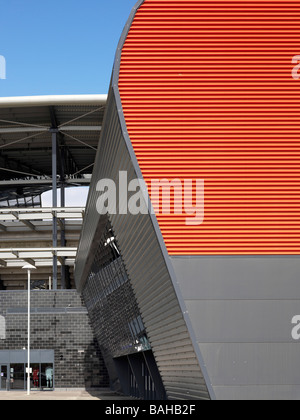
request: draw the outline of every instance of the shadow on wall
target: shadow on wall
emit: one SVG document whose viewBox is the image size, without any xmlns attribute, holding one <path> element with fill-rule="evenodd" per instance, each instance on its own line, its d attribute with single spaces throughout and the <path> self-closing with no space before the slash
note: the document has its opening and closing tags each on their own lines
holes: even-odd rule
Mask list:
<svg viewBox="0 0 300 420">
<path fill-rule="evenodd" d="M 107 370 L 101 353 L 98 345 L 97 340 L 94 340 L 87 349 L 85 353 L 85 360 L 84 367 L 85 365 L 84 379 L 85 387 L 86 389 L 97 388 L 109 388 L 109 378 Z"/>
</svg>

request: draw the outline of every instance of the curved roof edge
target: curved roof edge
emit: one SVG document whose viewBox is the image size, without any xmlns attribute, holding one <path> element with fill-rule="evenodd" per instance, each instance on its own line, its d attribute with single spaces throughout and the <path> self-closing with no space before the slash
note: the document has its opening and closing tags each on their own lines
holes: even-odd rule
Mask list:
<svg viewBox="0 0 300 420">
<path fill-rule="evenodd" d="M 87 94 L 85 95 L 51 95 L 41 96 L 7 97 L 0 97 L 0 108 L 5 108 L 9 107 L 13 108 L 18 107 L 49 106 L 50 105 L 105 105 L 107 100 L 107 94 Z"/>
</svg>

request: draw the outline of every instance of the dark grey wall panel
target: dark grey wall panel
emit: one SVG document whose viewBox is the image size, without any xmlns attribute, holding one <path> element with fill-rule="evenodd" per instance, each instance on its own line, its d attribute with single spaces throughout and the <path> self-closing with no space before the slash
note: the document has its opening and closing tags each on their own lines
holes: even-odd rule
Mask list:
<svg viewBox="0 0 300 420">
<path fill-rule="evenodd" d="M 283 386 L 279 385 L 256 385 L 252 386 L 239 386 L 231 387 L 225 386 L 219 386 L 215 387 L 216 398 L 219 400 L 283 400 L 291 401 L 289 400 L 300 400 L 300 386 L 290 385 Z"/>
<path fill-rule="evenodd" d="M 300 299 L 299 277 L 300 269 L 300 258 L 295 257 L 223 257 L 214 256 L 214 257 L 171 257 L 178 281 L 183 285 L 182 292 L 184 299 L 193 299 L 195 295 L 199 290 L 199 285 L 201 285 L 201 299 L 215 300 L 218 299 L 249 299 L 253 300 L 260 299 Z"/>
<path fill-rule="evenodd" d="M 220 343 L 200 344 L 201 351 L 206 362 L 214 386 L 222 386 L 226 385 L 230 386 L 261 385 L 300 385 L 300 380 L 299 369 L 295 366 L 295 362 L 299 358 L 300 344 L 296 343 L 254 343 Z"/>
<path fill-rule="evenodd" d="M 270 342 L 274 343 L 281 342 L 293 342 L 291 333 L 292 329 L 291 321 L 294 315 L 298 314 L 300 310 L 300 300 L 238 300 L 217 300 L 213 301 L 198 300 L 185 301 L 192 323 L 198 341 L 206 343 L 211 342 Z"/>
<path fill-rule="evenodd" d="M 292 318 L 300 312 L 299 259 L 292 257 L 173 257 L 172 262 L 204 361 L 217 399 L 299 399 L 300 374 L 297 370 L 300 342 L 292 339 Z"/>
</svg>

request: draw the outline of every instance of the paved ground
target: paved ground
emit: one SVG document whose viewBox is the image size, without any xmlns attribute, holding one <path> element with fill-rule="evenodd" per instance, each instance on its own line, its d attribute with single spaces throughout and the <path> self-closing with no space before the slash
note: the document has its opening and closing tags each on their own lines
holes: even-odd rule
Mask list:
<svg viewBox="0 0 300 420">
<path fill-rule="evenodd" d="M 44 392 L 32 392 L 28 397 L 26 391 L 18 392 L 20 391 L 0 392 L 0 400 L 9 400 L 13 401 L 22 400 L 116 400 L 114 401 L 123 400 L 131 400 L 131 398 L 118 395 L 107 389 L 101 390 L 83 391 L 79 390 Z"/>
</svg>

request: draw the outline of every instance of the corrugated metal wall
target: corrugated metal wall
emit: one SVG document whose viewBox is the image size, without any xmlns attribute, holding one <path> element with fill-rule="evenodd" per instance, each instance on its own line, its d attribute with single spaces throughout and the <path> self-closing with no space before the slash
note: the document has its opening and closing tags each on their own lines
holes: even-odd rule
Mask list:
<svg viewBox="0 0 300 420">
<path fill-rule="evenodd" d="M 137 12 L 123 47 L 119 81 L 119 87 L 127 128 L 143 175 L 149 186 L 152 178 L 205 179 L 205 219 L 202 225 L 193 227 L 185 225 L 185 216 L 157 216 L 169 255 L 277 254 L 300 254 L 299 206 L 300 200 L 300 82 L 292 78 L 292 58 L 300 52 L 300 4 L 298 0 L 225 0 L 221 1 L 177 0 L 145 0 Z"/>
</svg>

